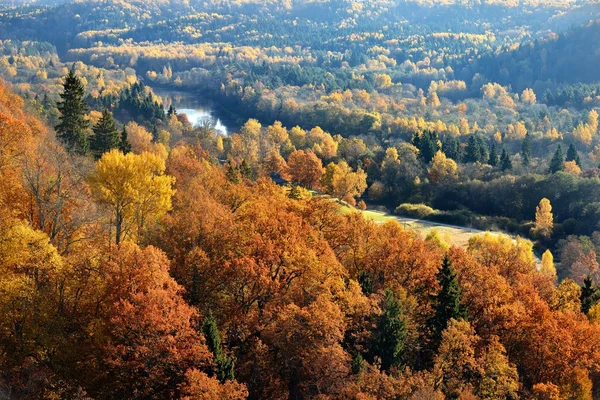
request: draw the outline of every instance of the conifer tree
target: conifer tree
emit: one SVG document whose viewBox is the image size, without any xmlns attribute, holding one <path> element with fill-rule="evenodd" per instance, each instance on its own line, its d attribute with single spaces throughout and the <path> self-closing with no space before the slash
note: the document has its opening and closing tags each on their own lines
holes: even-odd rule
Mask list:
<svg viewBox="0 0 600 400">
<path fill-rule="evenodd" d="M 385 297 L 382 305 L 383 313 L 380 317 L 374 335 L 373 349 L 373 354 L 381 358 L 382 369 L 387 370 L 394 366 L 399 368 L 402 364 L 407 336 L 407 330 L 403 307 L 390 289 L 385 290 Z"/>
<path fill-rule="evenodd" d="M 571 143 L 568 148 L 565 161 L 567 162 L 571 161 L 575 161 L 575 162 L 581 169 L 581 161 L 578 153 L 573 143 Z"/>
<path fill-rule="evenodd" d="M 424 162 L 429 164 L 435 155 L 440 148 L 438 134 L 432 131 L 426 131 L 421 134 L 419 139 L 415 142 L 419 145 L 414 144 L 420 150 L 419 155 Z"/>
<path fill-rule="evenodd" d="M 235 379 L 234 374 L 234 362 L 232 358 L 226 356 L 223 350 L 219 331 L 218 330 L 216 320 L 211 312 L 204 319 L 202 326 L 202 332 L 206 340 L 208 348 L 212 352 L 218 378 L 222 382 Z"/>
<path fill-rule="evenodd" d="M 458 139 L 448 134 L 443 144 L 442 148 L 447 157 L 452 159 L 458 163 L 462 161 L 460 143 Z"/>
<path fill-rule="evenodd" d="M 57 133 L 57 137 L 63 144 L 69 152 L 82 155 L 87 154 L 89 147 L 88 139 L 85 132 L 89 125 L 88 121 L 85 118 L 87 107 L 84 100 L 85 89 L 81 81 L 75 74 L 74 69 L 71 69 L 65 79 L 63 93 L 60 94 L 62 101 L 58 102 L 57 107 L 60 113 L 59 123 L 55 128 Z"/>
<path fill-rule="evenodd" d="M 600 299 L 600 291 L 589 274 L 585 279 L 582 288 L 580 296 L 581 306 L 581 311 L 586 314 L 588 313 L 592 306 L 596 304 Z"/>
<path fill-rule="evenodd" d="M 563 153 L 561 145 L 559 144 L 550 162 L 549 171 L 551 173 L 555 173 L 563 170 L 564 168 L 564 162 L 565 162 Z"/>
<path fill-rule="evenodd" d="M 531 136 L 529 132 L 527 132 L 521 146 L 521 152 L 523 163 L 523 165 L 528 166 L 530 162 L 532 155 L 532 141 Z"/>
<path fill-rule="evenodd" d="M 100 158 L 104 153 L 114 148 L 120 148 L 121 140 L 121 136 L 117 129 L 115 120 L 110 112 L 106 109 L 103 110 L 102 116 L 98 122 L 93 128 L 93 134 L 90 138 L 90 149 L 96 158 Z"/>
<path fill-rule="evenodd" d="M 430 327 L 432 331 L 434 344 L 437 345 L 441 339 L 442 332 L 446 329 L 449 319 L 462 320 L 467 320 L 467 312 L 461 303 L 461 290 L 449 256 L 446 254 L 443 259 L 442 265 L 437 275 L 437 279 L 440 287 L 440 290 L 434 298 L 434 308 L 435 312 L 430 321 Z"/>
<path fill-rule="evenodd" d="M 131 152 L 132 148 L 131 144 L 128 139 L 128 134 L 125 127 L 123 130 L 121 133 L 121 135 L 119 144 L 119 148 L 123 154 L 127 154 L 127 153 Z"/>
<path fill-rule="evenodd" d="M 504 171 L 512 169 L 512 162 L 508 153 L 504 147 L 503 147 L 500 159 L 500 166 L 502 171 Z"/>
<path fill-rule="evenodd" d="M 491 148 L 488 163 L 489 165 L 494 167 L 498 165 L 498 158 L 497 149 L 495 143 L 493 143 Z"/>
</svg>

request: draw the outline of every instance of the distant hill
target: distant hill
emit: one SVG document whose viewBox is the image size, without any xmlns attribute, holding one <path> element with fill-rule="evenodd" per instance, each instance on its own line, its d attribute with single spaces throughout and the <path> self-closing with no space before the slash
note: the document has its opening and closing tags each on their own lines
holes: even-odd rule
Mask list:
<svg viewBox="0 0 600 400">
<path fill-rule="evenodd" d="M 536 86 L 540 89 L 562 84 L 591 83 L 600 81 L 600 21 L 595 21 L 580 27 L 573 28 L 562 34 L 550 34 L 546 40 L 536 41 L 524 44 L 515 49 L 505 49 L 500 53 L 484 55 L 467 65 L 463 65 L 456 69 L 462 79 L 469 81 L 478 74 L 482 75 L 485 79 L 505 85 L 510 85 L 517 91 Z"/>
</svg>

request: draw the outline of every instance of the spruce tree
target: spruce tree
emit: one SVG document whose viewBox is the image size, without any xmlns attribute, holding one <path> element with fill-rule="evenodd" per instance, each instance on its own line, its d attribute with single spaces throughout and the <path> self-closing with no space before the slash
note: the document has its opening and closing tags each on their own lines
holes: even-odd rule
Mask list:
<svg viewBox="0 0 600 400">
<path fill-rule="evenodd" d="M 549 171 L 551 173 L 555 173 L 564 169 L 564 156 L 563 154 L 561 145 L 559 144 L 550 162 Z"/>
<path fill-rule="evenodd" d="M 226 356 L 223 350 L 219 332 L 217 326 L 216 320 L 211 312 L 204 319 L 202 326 L 202 332 L 206 340 L 208 348 L 212 352 L 218 378 L 222 382 L 235 379 L 234 374 L 234 362 L 232 358 Z"/>
<path fill-rule="evenodd" d="M 80 79 L 75 74 L 74 69 L 71 69 L 65 79 L 63 93 L 60 94 L 62 101 L 58 102 L 57 107 L 60 113 L 59 124 L 55 127 L 57 135 L 57 137 L 69 152 L 82 155 L 87 154 L 89 147 L 88 139 L 85 132 L 89 125 L 85 117 L 87 111 L 87 107 L 84 101 L 84 97 L 85 89 Z"/>
<path fill-rule="evenodd" d="M 416 142 L 420 151 L 419 154 L 420 157 L 424 163 L 429 163 L 433 158 L 437 152 L 440 148 L 438 134 L 432 131 L 424 131 L 421 135 L 418 141 Z"/>
<path fill-rule="evenodd" d="M 462 161 L 460 143 L 458 139 L 448 134 L 442 146 L 444 152 L 448 158 L 452 159 L 458 163 Z"/>
<path fill-rule="evenodd" d="M 498 158 L 497 149 L 495 143 L 492 143 L 492 146 L 490 152 L 488 163 L 489 165 L 494 167 L 498 165 Z"/>
<path fill-rule="evenodd" d="M 474 134 L 469 137 L 466 148 L 465 161 L 474 163 L 477 162 L 484 163 L 488 161 L 489 157 L 487 147 L 488 147 L 483 138 L 479 135 Z"/>
<path fill-rule="evenodd" d="M 582 288 L 580 296 L 581 306 L 581 311 L 586 314 L 588 313 L 592 306 L 596 304 L 600 299 L 600 291 L 597 286 L 593 281 L 593 280 L 589 274 L 585 279 Z"/>
<path fill-rule="evenodd" d="M 578 166 L 581 167 L 581 163 L 579 155 L 573 143 L 571 143 L 568 148 L 565 161 L 569 162 L 570 161 L 575 161 Z"/>
<path fill-rule="evenodd" d="M 127 154 L 127 153 L 131 152 L 132 148 L 131 144 L 128 140 L 128 134 L 126 130 L 126 128 L 125 127 L 121 133 L 121 135 L 119 144 L 119 148 L 123 154 Z"/>
<path fill-rule="evenodd" d="M 105 153 L 115 148 L 119 148 L 121 143 L 121 135 L 116 127 L 116 123 L 111 113 L 106 109 L 103 110 L 102 116 L 98 122 L 93 128 L 93 134 L 90 138 L 90 149 L 96 158 L 100 158 Z"/>
<path fill-rule="evenodd" d="M 531 136 L 529 132 L 527 132 L 521 146 L 521 152 L 523 163 L 523 165 L 528 166 L 530 162 L 532 155 L 532 141 Z"/>
<path fill-rule="evenodd" d="M 503 147 L 500 159 L 500 166 L 502 171 L 504 171 L 512 169 L 512 162 L 508 153 L 504 147 Z"/>
<path fill-rule="evenodd" d="M 456 275 L 452 267 L 452 263 L 447 253 L 443 260 L 442 265 L 437 275 L 437 278 L 440 289 L 437 295 L 433 298 L 435 313 L 429 322 L 430 328 L 433 334 L 433 341 L 436 348 L 440 341 L 442 333 L 446 328 L 450 319 L 460 320 L 464 320 L 468 317 L 466 311 L 461 302 L 461 292 Z"/>
<path fill-rule="evenodd" d="M 407 335 L 406 321 L 403 308 L 400 303 L 391 290 L 387 289 L 383 301 L 382 307 L 383 313 L 380 317 L 375 331 L 372 352 L 381 359 L 382 369 L 388 370 L 392 367 L 399 367 L 402 365 Z"/>
</svg>

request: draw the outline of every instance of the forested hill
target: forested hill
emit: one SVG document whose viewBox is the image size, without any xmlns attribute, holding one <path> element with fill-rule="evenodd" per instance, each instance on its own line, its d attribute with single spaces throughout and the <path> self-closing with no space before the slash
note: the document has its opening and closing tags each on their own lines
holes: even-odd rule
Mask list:
<svg viewBox="0 0 600 400">
<path fill-rule="evenodd" d="M 516 49 L 503 52 L 499 54 L 490 54 L 477 59 L 467 66 L 463 65 L 461 73 L 463 78 L 467 79 L 479 74 L 483 75 L 486 79 L 504 85 L 511 85 L 517 92 L 531 86 L 536 93 L 544 93 L 546 89 L 553 89 L 559 84 L 592 83 L 600 80 L 600 70 L 598 66 L 600 62 L 600 21 L 593 21 L 583 26 L 575 27 L 564 33 L 558 34 L 552 34 L 544 40 L 537 40 L 520 45 Z"/>
</svg>

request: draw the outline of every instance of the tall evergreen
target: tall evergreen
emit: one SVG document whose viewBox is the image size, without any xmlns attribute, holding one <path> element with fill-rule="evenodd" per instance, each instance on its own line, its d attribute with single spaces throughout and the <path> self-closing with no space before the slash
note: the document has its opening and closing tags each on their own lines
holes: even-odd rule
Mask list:
<svg viewBox="0 0 600 400">
<path fill-rule="evenodd" d="M 209 349 L 213 354 L 216 371 L 218 377 L 221 382 L 235 379 L 234 372 L 234 362 L 232 358 L 226 356 L 223 350 L 219 330 L 218 331 L 216 320 L 211 312 L 204 319 L 202 326 L 202 332 L 206 340 L 207 345 Z"/>
<path fill-rule="evenodd" d="M 484 139 L 480 135 L 474 134 L 469 137 L 466 148 L 465 161 L 474 163 L 477 162 L 484 163 L 488 161 L 489 157 L 487 147 Z"/>
<path fill-rule="evenodd" d="M 532 155 L 532 140 L 531 136 L 529 132 L 527 132 L 521 146 L 521 152 L 523 163 L 523 165 L 528 166 L 530 162 Z"/>
<path fill-rule="evenodd" d="M 489 165 L 494 167 L 498 165 L 498 156 L 497 149 L 495 143 L 492 143 L 488 163 Z"/>
<path fill-rule="evenodd" d="M 419 155 L 423 162 L 428 163 L 432 160 L 435 155 L 440 148 L 439 138 L 436 132 L 430 131 L 424 131 L 416 143 L 416 145 L 414 141 L 413 144 L 420 150 Z"/>
<path fill-rule="evenodd" d="M 120 147 L 121 141 L 121 135 L 118 130 L 114 119 L 111 113 L 105 108 L 99 121 L 93 128 L 93 134 L 90 138 L 90 149 L 96 158 L 100 158 L 104 153 L 112 149 Z"/>
<path fill-rule="evenodd" d="M 452 159 L 458 163 L 462 161 L 460 142 L 457 138 L 451 135 L 446 135 L 446 138 L 444 142 L 442 147 L 444 152 L 446 156 Z"/>
<path fill-rule="evenodd" d="M 550 162 L 549 171 L 551 173 L 555 173 L 564 169 L 564 156 L 563 154 L 561 145 L 559 144 Z"/>
<path fill-rule="evenodd" d="M 391 290 L 387 289 L 382 304 L 383 313 L 380 317 L 375 331 L 372 349 L 373 355 L 380 357 L 383 370 L 388 370 L 392 367 L 399 367 L 402 365 L 407 337 L 407 331 L 405 315 L 401 304 Z"/>
<path fill-rule="evenodd" d="M 442 265 L 437 275 L 437 278 L 440 289 L 437 295 L 433 298 L 435 312 L 429 323 L 433 336 L 434 344 L 437 345 L 441 339 L 442 333 L 446 328 L 450 319 L 463 320 L 467 318 L 467 314 L 465 309 L 461 303 L 461 292 L 455 272 L 452 267 L 452 263 L 447 253 L 443 260 Z"/>
<path fill-rule="evenodd" d="M 503 147 L 500 159 L 500 166 L 502 171 L 504 171 L 512 169 L 512 162 L 508 153 L 504 147 Z"/>
<path fill-rule="evenodd" d="M 580 157 L 573 143 L 571 143 L 568 148 L 565 161 L 569 162 L 570 161 L 575 161 L 578 166 L 581 167 L 581 162 Z"/>
<path fill-rule="evenodd" d="M 131 152 L 132 148 L 131 144 L 128 139 L 128 134 L 125 127 L 123 130 L 121 133 L 121 135 L 119 144 L 119 148 L 123 154 L 127 154 L 127 153 Z"/>
<path fill-rule="evenodd" d="M 600 291 L 597 285 L 593 281 L 593 280 L 589 274 L 585 279 L 582 287 L 580 296 L 581 306 L 581 311 L 586 314 L 588 313 L 592 306 L 596 304 L 600 299 Z"/>
<path fill-rule="evenodd" d="M 60 140 L 69 152 L 82 155 L 87 153 L 89 149 L 88 139 L 85 132 L 89 125 L 85 117 L 87 111 L 87 107 L 84 100 L 85 89 L 81 81 L 75 74 L 74 69 L 71 69 L 65 79 L 63 93 L 60 94 L 62 101 L 58 102 L 57 107 L 60 113 L 59 124 L 55 127 L 58 139 Z"/>
</svg>

